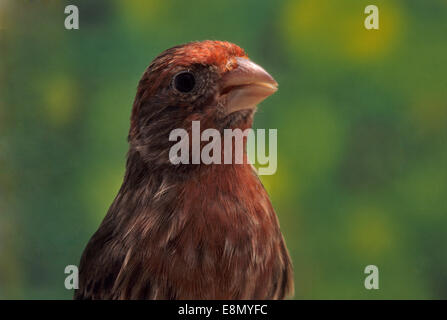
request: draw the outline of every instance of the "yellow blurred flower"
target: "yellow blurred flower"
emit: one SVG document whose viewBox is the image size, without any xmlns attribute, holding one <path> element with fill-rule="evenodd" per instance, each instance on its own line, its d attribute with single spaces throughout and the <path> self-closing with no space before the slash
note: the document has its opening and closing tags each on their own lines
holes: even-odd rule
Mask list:
<svg viewBox="0 0 447 320">
<path fill-rule="evenodd" d="M 57 74 L 43 79 L 38 82 L 42 90 L 44 111 L 49 123 L 56 127 L 60 127 L 66 125 L 73 117 L 76 106 L 77 96 L 76 82 L 67 75 L 63 74 Z"/>
<path fill-rule="evenodd" d="M 379 58 L 389 53 L 398 38 L 403 20 L 402 9 L 395 3 L 388 2 L 378 4 L 379 12 L 380 30 L 367 30 L 364 26 L 364 21 L 367 16 L 364 12 L 365 7 L 370 3 L 362 1 L 347 0 L 343 1 L 323 0 L 305 0 L 297 1 L 293 0 L 288 2 L 283 9 L 281 24 L 286 43 L 293 51 L 309 55 L 323 55 L 334 58 L 352 59 L 362 61 Z"/>
<path fill-rule="evenodd" d="M 348 237 L 349 245 L 357 255 L 363 259 L 378 259 L 387 253 L 392 251 L 396 244 L 396 240 L 395 233 L 392 229 L 392 224 L 388 217 L 391 216 L 386 212 L 376 207 L 362 206 L 354 209 L 346 219 L 348 228 Z"/>
<path fill-rule="evenodd" d="M 283 161 L 278 161 L 278 168 L 275 174 L 271 175 L 264 175 L 260 176 L 260 180 L 261 180 L 265 188 L 269 194 L 274 200 L 283 201 L 289 197 L 291 197 L 293 192 L 294 197 L 298 197 L 300 192 L 299 191 L 298 186 L 291 181 L 292 177 L 288 172 L 290 172 L 288 165 Z"/>
<path fill-rule="evenodd" d="M 161 10 L 165 3 L 166 2 L 161 1 L 151 0 L 130 0 L 126 1 L 119 0 L 115 1 L 118 11 L 125 21 L 128 22 L 128 26 L 138 29 L 145 25 L 149 24 L 159 15 Z"/>
</svg>

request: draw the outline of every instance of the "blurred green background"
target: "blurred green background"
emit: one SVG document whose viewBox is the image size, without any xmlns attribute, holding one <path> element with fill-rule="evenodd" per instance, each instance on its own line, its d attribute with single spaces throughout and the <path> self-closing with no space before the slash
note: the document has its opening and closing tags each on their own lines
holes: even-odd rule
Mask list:
<svg viewBox="0 0 447 320">
<path fill-rule="evenodd" d="M 60 299 L 71 298 L 73 293 L 64 288 L 64 266 L 78 263 L 82 250 L 104 216 L 120 186 L 124 171 L 130 111 L 139 78 L 152 59 L 166 48 L 193 40 L 216 39 L 233 42 L 243 47 L 252 59 L 267 69 L 280 84 L 280 90 L 261 105 L 255 120 L 256 128 L 278 128 L 278 170 L 275 175 L 261 177 L 274 203 L 294 263 L 296 299 L 360 299 L 447 298 L 447 0 L 399 0 L 177 1 L 40 1 L 0 0 L 0 298 Z M 378 5 L 380 12 L 380 31 L 369 31 L 364 28 L 364 8 L 370 4 Z M 380 273 L 380 290 L 365 290 L 363 269 L 370 264 L 378 265 Z M 69 4 L 78 5 L 80 12 L 80 30 L 64 29 L 64 7 Z"/>
</svg>

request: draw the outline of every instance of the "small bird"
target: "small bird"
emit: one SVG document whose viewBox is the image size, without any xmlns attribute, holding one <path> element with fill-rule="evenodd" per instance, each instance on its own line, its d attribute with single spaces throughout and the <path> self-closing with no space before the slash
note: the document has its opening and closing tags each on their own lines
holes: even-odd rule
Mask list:
<svg viewBox="0 0 447 320">
<path fill-rule="evenodd" d="M 169 157 L 169 150 L 175 142 L 169 140 L 170 131 L 181 127 L 190 133 L 192 121 L 200 121 L 201 130 L 212 128 L 221 132 L 225 129 L 246 129 L 252 126 L 256 105 L 277 90 L 277 83 L 264 69 L 250 60 L 243 49 L 232 43 L 220 41 L 202 41 L 184 44 L 166 50 L 153 60 L 140 79 L 132 110 L 126 171 L 122 185 L 99 228 L 89 241 L 82 255 L 79 271 L 79 289 L 75 291 L 74 299 L 285 299 L 293 294 L 293 274 L 291 262 L 276 216 L 268 195 L 251 164 L 173 164 Z"/>
</svg>

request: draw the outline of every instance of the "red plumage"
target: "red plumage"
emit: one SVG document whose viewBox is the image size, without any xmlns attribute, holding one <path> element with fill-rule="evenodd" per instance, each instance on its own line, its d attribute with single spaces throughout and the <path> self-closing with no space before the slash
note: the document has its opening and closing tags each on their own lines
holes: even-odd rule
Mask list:
<svg viewBox="0 0 447 320">
<path fill-rule="evenodd" d="M 265 189 L 249 164 L 183 164 L 173 165 L 169 160 L 169 150 L 173 143 L 167 139 L 174 128 L 183 128 L 190 133 L 192 120 L 200 121 L 202 130 L 213 128 L 222 131 L 227 128 L 251 128 L 256 103 L 276 91 L 276 82 L 261 68 L 251 63 L 242 49 L 232 43 L 216 41 L 191 42 L 166 50 L 153 61 L 140 80 L 132 112 L 129 139 L 130 146 L 123 184 L 101 225 L 88 244 L 81 259 L 80 270 L 80 287 L 75 294 L 75 299 L 282 299 L 291 294 L 293 290 L 291 262 L 280 231 L 278 221 Z M 192 89 L 189 83 L 179 85 L 174 81 L 178 75 L 186 72 L 194 79 Z"/>
</svg>

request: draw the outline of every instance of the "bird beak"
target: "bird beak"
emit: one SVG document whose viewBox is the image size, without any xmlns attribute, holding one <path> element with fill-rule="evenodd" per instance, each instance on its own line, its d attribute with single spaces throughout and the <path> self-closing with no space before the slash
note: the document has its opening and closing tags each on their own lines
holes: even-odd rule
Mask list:
<svg viewBox="0 0 447 320">
<path fill-rule="evenodd" d="M 220 85 L 221 91 L 221 98 L 227 114 L 246 109 L 254 109 L 256 105 L 272 94 L 277 91 L 277 83 L 270 74 L 266 72 L 263 68 L 246 58 L 241 58 L 236 58 L 237 63 L 237 67 L 223 74 Z"/>
</svg>

